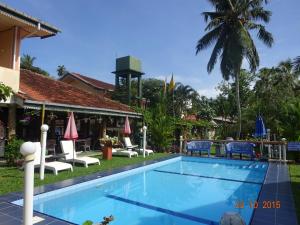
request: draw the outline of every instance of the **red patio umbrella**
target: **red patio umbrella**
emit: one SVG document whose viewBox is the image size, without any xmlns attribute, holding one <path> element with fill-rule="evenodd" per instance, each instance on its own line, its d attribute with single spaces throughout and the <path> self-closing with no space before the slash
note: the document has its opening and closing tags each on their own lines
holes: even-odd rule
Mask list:
<svg viewBox="0 0 300 225">
<path fill-rule="evenodd" d="M 129 120 L 127 115 L 126 117 L 124 129 L 124 134 L 126 135 L 130 135 L 131 133 L 130 125 Z"/>
<path fill-rule="evenodd" d="M 78 134 L 76 126 L 73 112 L 71 112 L 69 118 L 66 130 L 65 129 L 64 139 L 71 140 L 73 141 L 73 166 L 74 164 L 75 147 L 75 141 L 78 137 Z"/>
</svg>

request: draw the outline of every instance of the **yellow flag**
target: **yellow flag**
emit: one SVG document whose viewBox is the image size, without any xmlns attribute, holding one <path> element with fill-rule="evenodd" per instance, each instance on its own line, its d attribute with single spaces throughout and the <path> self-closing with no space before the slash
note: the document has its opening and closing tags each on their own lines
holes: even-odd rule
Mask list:
<svg viewBox="0 0 300 225">
<path fill-rule="evenodd" d="M 170 92 L 174 90 L 175 86 L 174 78 L 173 77 L 173 73 L 172 75 L 169 86 L 169 90 Z"/>
</svg>

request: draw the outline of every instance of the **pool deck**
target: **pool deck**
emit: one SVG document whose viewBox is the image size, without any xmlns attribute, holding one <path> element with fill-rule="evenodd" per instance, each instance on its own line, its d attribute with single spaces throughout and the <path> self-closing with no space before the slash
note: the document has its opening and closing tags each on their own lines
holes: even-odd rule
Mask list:
<svg viewBox="0 0 300 225">
<path fill-rule="evenodd" d="M 259 196 L 258 204 L 258 208 L 255 208 L 251 224 L 252 225 L 298 225 L 296 213 L 294 203 L 293 195 L 290 183 L 290 179 L 288 165 L 283 163 L 269 163 L 269 167 L 267 172 L 266 177 Z M 271 208 L 263 208 L 265 202 L 265 206 L 267 206 L 266 202 L 273 202 L 280 201 L 280 208 L 273 207 L 271 203 Z"/>
<path fill-rule="evenodd" d="M 274 163 L 270 163 L 268 169 L 265 180 L 259 195 L 258 208 L 254 210 L 253 216 L 250 225 L 298 225 L 290 182 L 288 167 L 286 164 Z M 173 158 L 180 155 L 173 155 L 155 160 L 147 161 L 137 164 L 127 166 L 120 168 L 76 178 L 70 179 L 53 184 L 36 187 L 34 191 L 35 195 L 55 190 L 95 179 L 129 170 Z M 23 198 L 23 192 L 16 192 L 1 196 L 0 197 L 0 225 L 22 225 L 22 217 L 23 207 L 10 203 L 13 201 Z M 35 224 L 40 225 L 68 225 L 75 224 L 53 217 L 38 212 L 34 212 L 34 216 L 40 217 L 44 219 L 43 221 Z M 263 208 L 263 201 L 280 201 L 280 208 Z"/>
</svg>

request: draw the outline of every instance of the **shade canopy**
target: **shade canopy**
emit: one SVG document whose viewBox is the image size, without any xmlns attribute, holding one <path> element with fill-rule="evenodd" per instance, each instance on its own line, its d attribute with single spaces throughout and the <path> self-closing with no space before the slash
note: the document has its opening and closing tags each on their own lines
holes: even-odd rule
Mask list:
<svg viewBox="0 0 300 225">
<path fill-rule="evenodd" d="M 254 137 L 259 138 L 265 137 L 266 135 L 266 131 L 265 126 L 263 120 L 263 118 L 259 115 L 256 120 L 255 130 Z"/>
<path fill-rule="evenodd" d="M 124 129 L 124 134 L 127 135 L 131 134 L 131 130 L 129 120 L 127 115 L 126 117 Z"/>
<path fill-rule="evenodd" d="M 71 112 L 68 122 L 67 127 L 65 131 L 64 138 L 70 140 L 74 140 L 78 138 L 78 134 L 76 126 L 73 112 Z"/>
</svg>

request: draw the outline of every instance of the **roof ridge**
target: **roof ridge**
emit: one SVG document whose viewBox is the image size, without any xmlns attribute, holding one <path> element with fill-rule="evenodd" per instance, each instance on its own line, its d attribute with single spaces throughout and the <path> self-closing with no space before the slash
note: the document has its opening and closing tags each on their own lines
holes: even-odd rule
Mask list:
<svg viewBox="0 0 300 225">
<path fill-rule="evenodd" d="M 82 89 L 76 87 L 72 85 L 67 83 L 60 80 L 58 80 L 52 77 L 43 75 L 39 73 L 26 69 L 20 69 L 26 72 L 28 72 L 35 75 L 36 76 L 40 76 L 41 78 L 50 80 L 54 82 L 58 82 L 62 85 L 64 85 L 73 89 L 73 90 L 77 90 L 84 93 L 89 96 L 93 96 L 99 98 L 100 98 L 100 96 L 89 92 Z M 133 109 L 128 105 L 124 104 L 118 101 L 108 98 L 103 95 L 101 95 L 101 98 L 105 101 L 108 102 L 115 104 L 118 104 L 130 108 L 128 109 Z M 26 91 L 25 94 L 27 94 Z"/>
<path fill-rule="evenodd" d="M 92 82 L 86 79 L 88 79 L 92 80 L 96 82 L 99 82 L 103 84 L 112 86 L 112 87 L 116 86 L 114 84 L 103 81 L 95 78 L 91 77 L 75 72 L 69 72 L 70 75 L 74 76 L 79 79 L 85 81 L 85 82 L 90 84 L 95 87 L 96 87 L 100 88 L 98 86 L 92 83 L 90 83 Z"/>
</svg>

